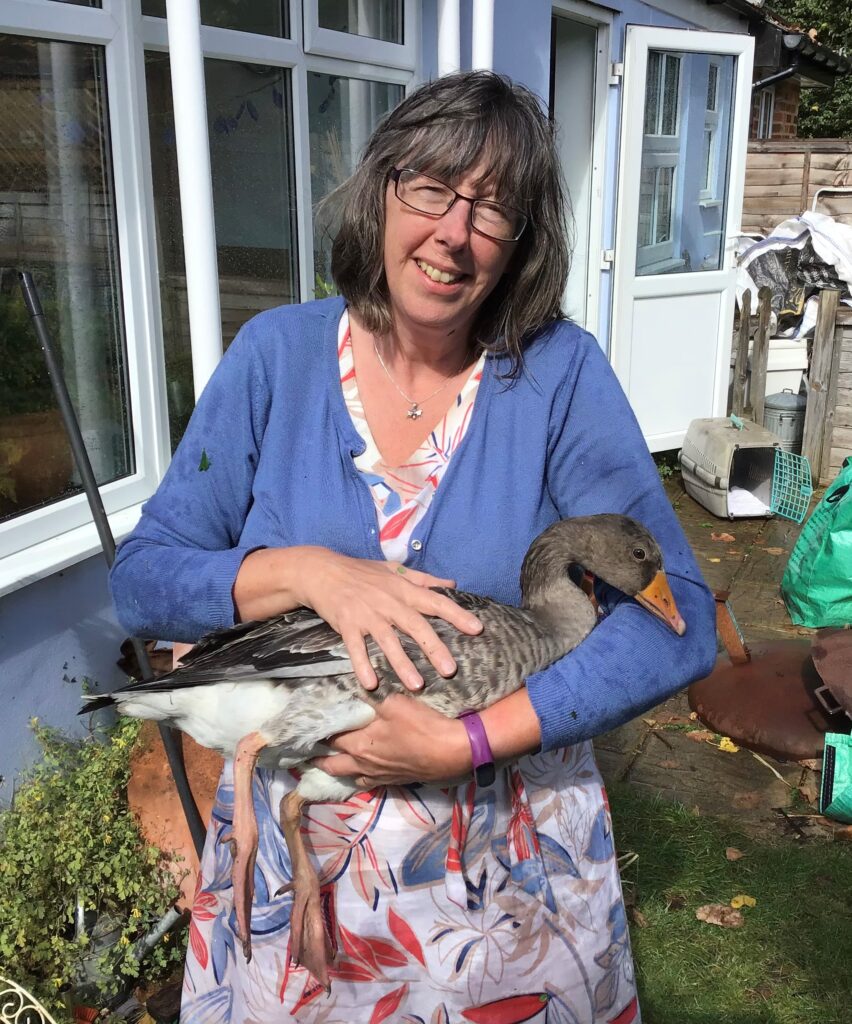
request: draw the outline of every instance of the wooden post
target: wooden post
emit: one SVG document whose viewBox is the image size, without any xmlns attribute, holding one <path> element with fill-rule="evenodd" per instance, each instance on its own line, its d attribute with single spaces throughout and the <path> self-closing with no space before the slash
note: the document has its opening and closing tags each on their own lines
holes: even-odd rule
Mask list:
<svg viewBox="0 0 852 1024">
<path fill-rule="evenodd" d="M 739 328 L 733 379 L 732 410 L 735 415 L 743 417 L 745 408 L 745 386 L 747 373 L 748 348 L 750 329 L 751 297 L 750 289 L 746 289 L 742 297 Z"/>
<path fill-rule="evenodd" d="M 810 462 L 812 480 L 816 483 L 820 478 L 824 435 L 836 326 L 836 317 L 840 291 L 833 289 L 820 291 L 817 317 L 809 376 L 809 386 L 805 418 L 802 452 Z"/>
<path fill-rule="evenodd" d="M 836 412 L 840 362 L 843 345 L 843 331 L 841 325 L 835 324 L 830 373 L 827 395 L 827 406 L 824 419 L 824 423 L 819 476 L 812 480 L 814 487 L 822 482 L 821 477 L 828 474 L 830 465 L 831 445 Z"/>
<path fill-rule="evenodd" d="M 759 323 L 755 333 L 752 351 L 752 363 L 750 387 L 750 402 L 752 410 L 752 419 L 759 425 L 763 425 L 764 406 L 765 398 L 771 304 L 771 290 L 765 286 L 758 291 L 758 301 Z"/>
</svg>

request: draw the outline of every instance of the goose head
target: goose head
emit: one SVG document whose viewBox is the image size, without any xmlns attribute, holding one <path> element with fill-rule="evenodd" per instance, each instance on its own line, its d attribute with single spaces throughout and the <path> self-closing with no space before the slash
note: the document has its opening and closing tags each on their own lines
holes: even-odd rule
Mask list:
<svg viewBox="0 0 852 1024">
<path fill-rule="evenodd" d="M 644 526 L 630 517 L 616 514 L 601 514 L 562 520 L 552 525 L 534 540 L 524 560 L 521 573 L 521 587 L 524 606 L 530 608 L 554 607 L 569 600 L 577 606 L 578 588 L 570 581 L 569 571 L 572 566 L 579 566 L 631 597 L 680 636 L 685 634 L 686 626 L 678 611 L 663 569 L 662 554 L 655 540 Z"/>
</svg>

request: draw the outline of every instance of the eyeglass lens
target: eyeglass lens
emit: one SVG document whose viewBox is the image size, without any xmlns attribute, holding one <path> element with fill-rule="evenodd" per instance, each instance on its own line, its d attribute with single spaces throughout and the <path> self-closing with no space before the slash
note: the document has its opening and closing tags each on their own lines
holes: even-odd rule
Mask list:
<svg viewBox="0 0 852 1024">
<path fill-rule="evenodd" d="M 397 178 L 396 189 L 397 197 L 415 210 L 434 216 L 440 216 L 447 212 L 457 196 L 456 191 L 438 180 L 415 171 L 402 170 Z M 498 240 L 513 240 L 517 238 L 525 223 L 523 215 L 503 205 L 485 200 L 475 200 L 472 205 L 471 222 L 473 227 L 482 233 Z"/>
</svg>

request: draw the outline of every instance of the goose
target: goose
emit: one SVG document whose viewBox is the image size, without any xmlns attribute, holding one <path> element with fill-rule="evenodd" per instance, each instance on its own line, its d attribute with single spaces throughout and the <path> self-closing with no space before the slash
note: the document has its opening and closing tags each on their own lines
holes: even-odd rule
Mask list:
<svg viewBox="0 0 852 1024">
<path fill-rule="evenodd" d="M 602 514 L 557 521 L 533 541 L 523 561 L 520 583 L 522 602 L 520 608 L 462 591 L 442 588 L 444 594 L 479 617 L 484 629 L 477 635 L 464 635 L 440 618 L 430 622 L 452 652 L 458 668 L 450 679 L 440 676 L 411 638 L 401 633 L 399 640 L 425 680 L 423 689 L 411 695 L 396 676 L 378 645 L 370 640 L 367 647 L 380 684 L 369 692 L 358 683 L 341 637 L 313 611 L 301 607 L 266 620 L 241 623 L 206 636 L 183 658 L 181 666 L 157 680 L 133 683 L 110 694 L 88 698 L 81 714 L 111 705 L 124 715 L 160 721 L 187 732 L 200 744 L 234 760 L 233 879 L 237 925 L 245 958 L 251 958 L 250 917 L 258 836 L 251 795 L 252 777 L 256 764 L 275 769 L 301 768 L 299 784 L 281 801 L 280 821 L 291 859 L 292 881 L 277 892 L 292 890 L 291 953 L 328 991 L 330 951 L 320 908 L 319 881 L 300 834 L 302 810 L 305 803 L 346 799 L 359 790 L 354 779 L 333 777 L 308 762 L 331 751 L 325 742 L 334 735 L 366 726 L 375 718 L 375 706 L 392 693 L 407 693 L 449 717 L 485 708 L 522 687 L 526 678 L 568 653 L 588 635 L 597 621 L 596 608 L 573 578 L 578 566 L 631 597 L 680 636 L 686 630 L 666 578 L 659 546 L 642 524 L 624 515 Z"/>
</svg>

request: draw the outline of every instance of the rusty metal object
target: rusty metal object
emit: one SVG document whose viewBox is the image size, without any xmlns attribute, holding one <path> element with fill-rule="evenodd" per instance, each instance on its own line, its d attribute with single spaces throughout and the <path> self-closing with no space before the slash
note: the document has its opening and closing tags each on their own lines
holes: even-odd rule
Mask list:
<svg viewBox="0 0 852 1024">
<path fill-rule="evenodd" d="M 706 726 L 747 748 L 779 759 L 797 761 L 821 756 L 824 745 L 824 733 L 831 731 L 848 731 L 848 720 L 845 715 L 829 715 L 814 693 L 823 684 L 810 656 L 810 640 L 804 638 L 752 644 L 749 662 L 733 664 L 727 655 L 721 656 L 710 676 L 690 687 L 688 693 L 690 706 Z"/>
<path fill-rule="evenodd" d="M 839 706 L 852 716 L 852 630 L 842 629 L 826 629 L 820 631 L 812 643 L 811 654 L 816 670 Z"/>
<path fill-rule="evenodd" d="M 714 596 L 716 603 L 716 625 L 719 636 L 732 663 L 737 664 L 747 664 L 750 659 L 750 652 L 734 616 L 733 611 L 728 599 L 730 595 L 730 591 L 715 591 Z"/>
</svg>

